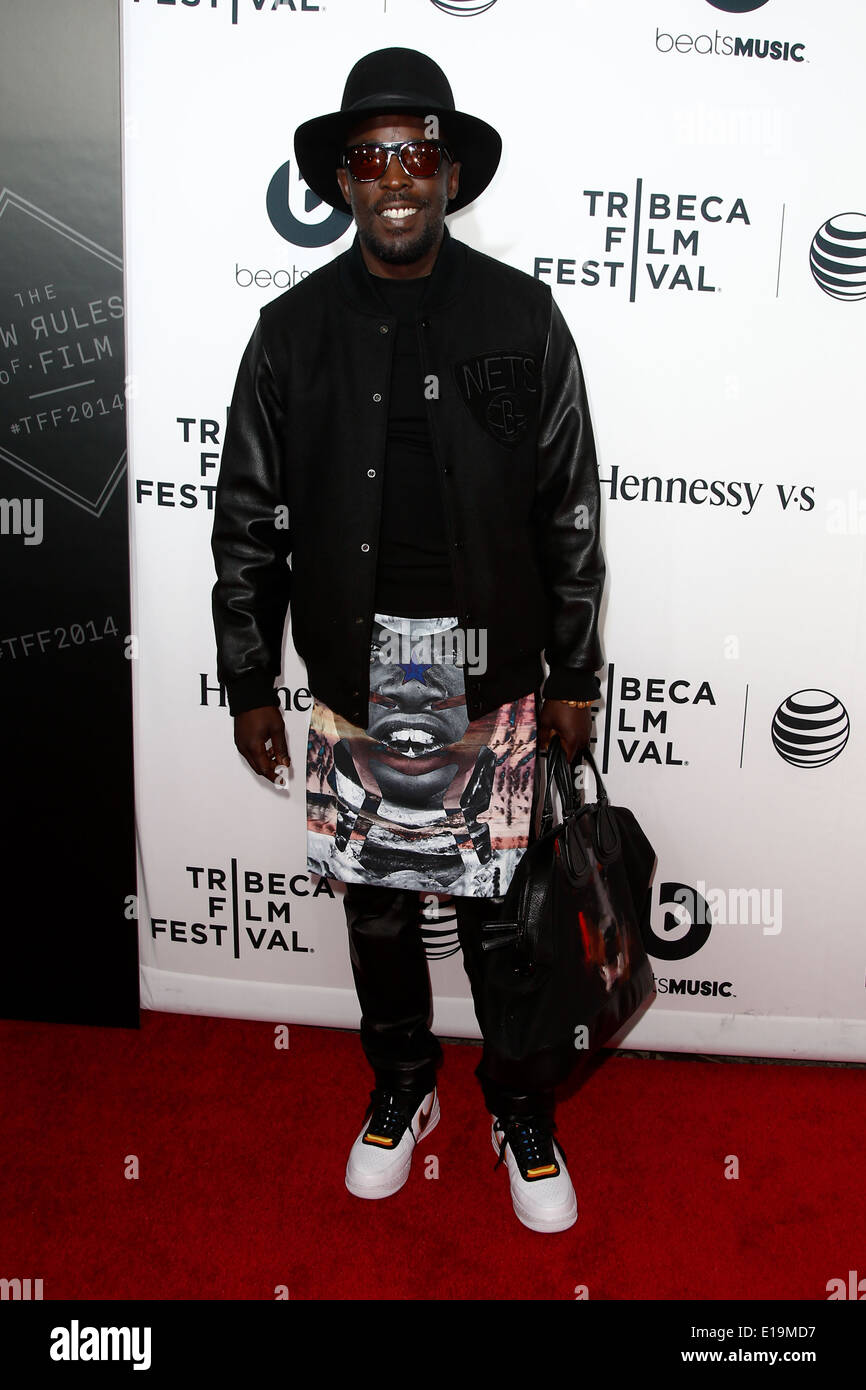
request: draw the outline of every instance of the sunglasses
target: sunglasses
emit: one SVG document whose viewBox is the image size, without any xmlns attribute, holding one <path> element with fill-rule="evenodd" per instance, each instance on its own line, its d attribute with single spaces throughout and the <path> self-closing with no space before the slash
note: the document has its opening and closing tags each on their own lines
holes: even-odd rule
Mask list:
<svg viewBox="0 0 866 1390">
<path fill-rule="evenodd" d="M 430 178 L 438 173 L 443 155 L 453 163 L 452 156 L 442 142 L 437 140 L 411 140 L 400 142 L 363 143 L 350 147 L 343 152 L 342 163 L 356 181 L 373 181 L 383 176 L 388 167 L 392 153 L 396 154 L 402 168 L 407 175 L 414 178 Z"/>
</svg>

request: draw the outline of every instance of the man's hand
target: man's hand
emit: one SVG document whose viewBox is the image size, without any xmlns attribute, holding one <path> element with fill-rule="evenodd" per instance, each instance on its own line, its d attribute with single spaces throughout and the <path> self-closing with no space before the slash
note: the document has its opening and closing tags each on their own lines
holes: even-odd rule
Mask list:
<svg viewBox="0 0 866 1390">
<path fill-rule="evenodd" d="M 235 715 L 234 724 L 235 745 L 255 772 L 282 786 L 287 785 L 287 774 L 277 770 L 282 767 L 288 768 L 291 764 L 288 751 L 283 716 L 276 706 L 264 706 Z M 270 739 L 270 748 L 265 746 Z"/>
<path fill-rule="evenodd" d="M 550 699 L 543 701 L 538 724 L 538 748 L 542 750 L 546 749 L 553 731 L 558 734 L 569 762 L 573 761 L 577 753 L 589 747 L 591 734 L 592 716 L 592 708 L 575 708 L 559 701 Z"/>
</svg>

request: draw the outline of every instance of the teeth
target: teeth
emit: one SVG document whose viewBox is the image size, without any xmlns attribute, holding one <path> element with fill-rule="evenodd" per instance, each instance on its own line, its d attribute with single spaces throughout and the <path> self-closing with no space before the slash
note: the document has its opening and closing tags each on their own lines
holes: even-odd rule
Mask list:
<svg viewBox="0 0 866 1390">
<path fill-rule="evenodd" d="M 416 210 L 415 208 L 389 208 L 384 210 L 381 215 L 393 220 L 398 220 L 414 214 Z"/>
<path fill-rule="evenodd" d="M 438 751 L 443 745 L 438 741 L 426 730 L 417 728 L 395 730 L 390 736 L 387 742 L 392 748 L 396 748 L 403 757 L 414 758 L 420 756 L 425 752 Z"/>
</svg>

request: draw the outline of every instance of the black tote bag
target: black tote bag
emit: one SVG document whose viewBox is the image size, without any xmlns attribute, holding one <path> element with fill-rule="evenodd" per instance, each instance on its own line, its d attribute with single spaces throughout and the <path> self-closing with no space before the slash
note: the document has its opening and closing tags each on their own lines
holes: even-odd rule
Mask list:
<svg viewBox="0 0 866 1390">
<path fill-rule="evenodd" d="M 654 978 L 643 940 L 649 924 L 650 886 L 656 854 L 631 811 L 610 804 L 591 753 L 581 754 L 595 776 L 597 802 L 577 805 L 571 768 L 557 735 L 553 734 L 546 753 L 546 784 L 536 833 L 516 868 L 498 918 L 482 925 L 482 949 L 491 954 L 484 973 L 483 998 L 485 1036 L 495 1056 L 496 1080 L 509 1085 L 531 1057 L 535 1078 L 548 1086 L 563 1080 L 616 1033 L 654 992 Z M 556 784 L 562 807 L 562 819 L 555 825 L 551 791 Z"/>
</svg>

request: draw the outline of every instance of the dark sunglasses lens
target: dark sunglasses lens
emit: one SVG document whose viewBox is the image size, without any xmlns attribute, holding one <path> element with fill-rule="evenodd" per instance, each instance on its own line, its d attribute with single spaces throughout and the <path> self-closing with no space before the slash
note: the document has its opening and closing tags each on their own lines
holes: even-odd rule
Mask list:
<svg viewBox="0 0 866 1390">
<path fill-rule="evenodd" d="M 403 164 L 409 174 L 416 177 L 426 178 L 434 175 L 438 170 L 440 159 L 439 148 L 434 144 L 426 142 L 419 142 L 406 145 L 403 151 Z"/>
<path fill-rule="evenodd" d="M 372 145 L 355 147 L 348 152 L 347 161 L 349 171 L 356 179 L 369 181 L 380 177 L 386 168 L 387 153 L 379 146 Z"/>
</svg>

